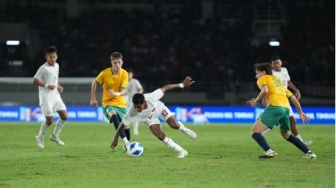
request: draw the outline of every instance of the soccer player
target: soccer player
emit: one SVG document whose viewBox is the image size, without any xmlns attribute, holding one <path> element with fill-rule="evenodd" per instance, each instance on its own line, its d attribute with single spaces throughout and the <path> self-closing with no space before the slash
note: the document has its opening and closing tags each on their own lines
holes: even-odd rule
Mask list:
<svg viewBox="0 0 336 188">
<path fill-rule="evenodd" d="M 61 146 L 65 145 L 63 141 L 59 139 L 59 135 L 68 117 L 66 107 L 60 95 L 63 91 L 63 87 L 58 83 L 59 73 L 59 64 L 56 62 L 58 57 L 57 50 L 55 46 L 51 46 L 45 50 L 45 54 L 46 62 L 41 66 L 39 68 L 34 76 L 33 80 L 33 84 L 39 86 L 39 104 L 41 108 L 42 112 L 45 117 L 46 121 L 42 123 L 38 135 L 36 136 L 37 146 L 44 149 L 44 136 L 47 130 L 54 120 L 53 113 L 55 111 L 59 114 L 59 118 L 56 124 L 53 134 L 48 138 L 56 143 Z"/>
<path fill-rule="evenodd" d="M 133 106 L 131 106 L 122 121 L 112 141 L 111 146 L 112 149 L 117 146 L 118 142 L 118 135 L 122 132 L 123 128 L 133 122 L 139 122 L 146 123 L 149 128 L 153 134 L 167 146 L 177 152 L 178 152 L 177 158 L 185 158 L 188 154 L 187 150 L 186 150 L 179 145 L 175 143 L 172 139 L 168 137 L 162 132 L 161 125 L 159 118 L 167 122 L 171 128 L 180 130 L 191 138 L 195 139 L 197 134 L 193 131 L 185 127 L 181 122 L 177 121 L 172 113 L 159 99 L 162 98 L 165 92 L 174 89 L 187 87 L 193 84 L 194 82 L 191 77 L 187 76 L 183 82 L 178 84 L 169 84 L 162 87 L 156 90 L 151 93 L 143 94 L 138 93 L 133 96 L 132 100 Z"/>
<path fill-rule="evenodd" d="M 279 123 L 280 132 L 284 139 L 290 142 L 306 154 L 306 158 L 314 159 L 316 156 L 301 140 L 294 136 L 290 133 L 289 112 L 290 107 L 289 102 L 287 98 L 289 98 L 296 108 L 298 112 L 299 116 L 303 123 L 309 122 L 309 117 L 303 113 L 299 102 L 295 96 L 286 88 L 283 86 L 283 82 L 277 77 L 272 75 L 272 68 L 270 63 L 260 63 L 254 65 L 256 73 L 257 84 L 261 91 L 257 97 L 247 101 L 253 107 L 257 105 L 258 101 L 261 101 L 264 97 L 268 97 L 268 104 L 265 110 L 260 115 L 254 124 L 252 128 L 250 133 L 252 137 L 264 150 L 266 153 L 258 158 L 273 158 L 278 154 L 270 148 L 262 134 L 266 129 L 273 129 L 276 123 Z"/>
<path fill-rule="evenodd" d="M 128 70 L 128 86 L 127 88 L 125 98 L 126 96 L 126 100 L 127 110 L 132 104 L 132 98 L 134 94 L 139 93 L 143 93 L 143 88 L 139 80 L 134 78 L 134 75 L 132 70 Z M 133 131 L 134 135 L 138 135 L 138 128 L 139 122 L 133 122 L 134 128 L 133 126 Z"/>
<path fill-rule="evenodd" d="M 286 89 L 288 86 L 295 91 L 295 95 L 298 100 L 300 100 L 301 96 L 300 92 L 290 80 L 290 77 L 288 72 L 286 68 L 284 67 L 282 67 L 282 61 L 279 56 L 273 56 L 271 59 L 272 66 L 273 70 L 272 71 L 273 75 L 279 77 Z M 311 141 L 303 141 L 303 140 L 300 135 L 296 125 L 296 122 L 292 108 L 290 106 L 290 127 L 292 134 L 298 138 L 308 146 L 309 145 L 313 142 Z M 266 132 L 268 131 L 267 129 Z"/>
<path fill-rule="evenodd" d="M 121 120 L 124 116 L 126 112 L 126 103 L 124 95 L 125 95 L 128 84 L 128 75 L 127 71 L 122 68 L 123 62 L 123 55 L 119 52 L 113 52 L 110 57 L 112 67 L 106 69 L 100 72 L 100 74 L 93 80 L 91 88 L 91 98 L 90 105 L 97 107 L 98 103 L 96 99 L 96 93 L 97 83 L 101 84 L 103 89 L 102 100 L 103 112 L 105 116 L 110 122 L 114 124 L 115 129 L 118 129 Z M 122 131 L 120 135 L 123 140 L 124 144 L 124 148 L 126 151 L 126 145 L 128 145 L 130 138 L 130 132 L 128 127 L 123 131 Z"/>
</svg>

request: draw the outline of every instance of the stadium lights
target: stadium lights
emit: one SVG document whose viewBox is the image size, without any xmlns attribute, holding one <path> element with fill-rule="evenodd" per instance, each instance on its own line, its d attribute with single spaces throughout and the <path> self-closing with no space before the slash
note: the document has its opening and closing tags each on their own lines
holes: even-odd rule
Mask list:
<svg viewBox="0 0 336 188">
<path fill-rule="evenodd" d="M 269 42 L 269 46 L 273 46 L 272 47 L 276 46 L 280 46 L 280 42 L 278 41 L 274 38 L 272 38 Z"/>
<path fill-rule="evenodd" d="M 20 45 L 20 41 L 16 40 L 7 40 L 6 43 L 6 45 Z"/>
</svg>

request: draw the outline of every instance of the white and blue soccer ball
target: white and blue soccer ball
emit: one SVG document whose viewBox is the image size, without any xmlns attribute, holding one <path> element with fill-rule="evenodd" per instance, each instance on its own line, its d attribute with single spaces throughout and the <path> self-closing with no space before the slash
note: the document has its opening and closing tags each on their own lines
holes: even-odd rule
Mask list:
<svg viewBox="0 0 336 188">
<path fill-rule="evenodd" d="M 132 157 L 139 157 L 143 154 L 144 150 L 144 148 L 142 144 L 138 142 L 132 142 L 127 148 L 127 154 Z"/>
</svg>

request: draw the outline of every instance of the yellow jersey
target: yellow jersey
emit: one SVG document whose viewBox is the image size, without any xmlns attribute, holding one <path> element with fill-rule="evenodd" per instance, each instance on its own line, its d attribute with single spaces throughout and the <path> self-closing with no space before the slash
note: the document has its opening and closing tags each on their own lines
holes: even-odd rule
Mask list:
<svg viewBox="0 0 336 188">
<path fill-rule="evenodd" d="M 100 72 L 100 74 L 96 77 L 96 81 L 101 84 L 103 89 L 102 100 L 102 106 L 104 107 L 108 105 L 120 107 L 125 108 L 126 106 L 126 101 L 124 96 L 111 96 L 108 91 L 109 90 L 113 90 L 116 92 L 121 92 L 122 88 L 126 89 L 128 85 L 128 74 L 126 70 L 122 69 L 120 69 L 120 71 L 118 75 L 113 75 L 111 67 Z"/>
<path fill-rule="evenodd" d="M 293 95 L 287 88 L 285 88 L 282 82 L 278 77 L 271 75 L 264 75 L 257 80 L 257 84 L 260 90 L 265 84 L 268 88 L 268 93 L 266 97 L 267 97 L 268 101 L 267 105 L 268 107 L 271 103 L 272 106 L 280 106 L 288 108 L 290 108 L 290 105 L 288 99 L 289 98 Z"/>
</svg>

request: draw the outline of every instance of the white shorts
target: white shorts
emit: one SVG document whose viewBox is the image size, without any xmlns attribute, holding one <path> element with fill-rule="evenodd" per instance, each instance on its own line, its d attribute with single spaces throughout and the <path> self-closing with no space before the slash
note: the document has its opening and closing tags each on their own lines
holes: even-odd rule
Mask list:
<svg viewBox="0 0 336 188">
<path fill-rule="evenodd" d="M 44 116 L 53 116 L 53 112 L 61 111 L 62 110 L 66 110 L 66 107 L 63 101 L 61 100 L 49 100 L 44 102 L 40 105 L 41 107 L 42 112 Z"/>
<path fill-rule="evenodd" d="M 294 114 L 291 106 L 289 109 L 289 116 L 294 116 Z"/>
<path fill-rule="evenodd" d="M 167 119 L 173 115 L 175 115 L 164 105 L 160 106 L 162 107 L 157 108 L 157 112 L 160 114 L 158 118 L 152 118 L 146 122 L 147 126 L 150 127 L 152 125 L 157 124 L 161 124 L 160 119 L 159 121 L 159 117 L 161 119 L 165 121 L 167 121 Z"/>
</svg>

